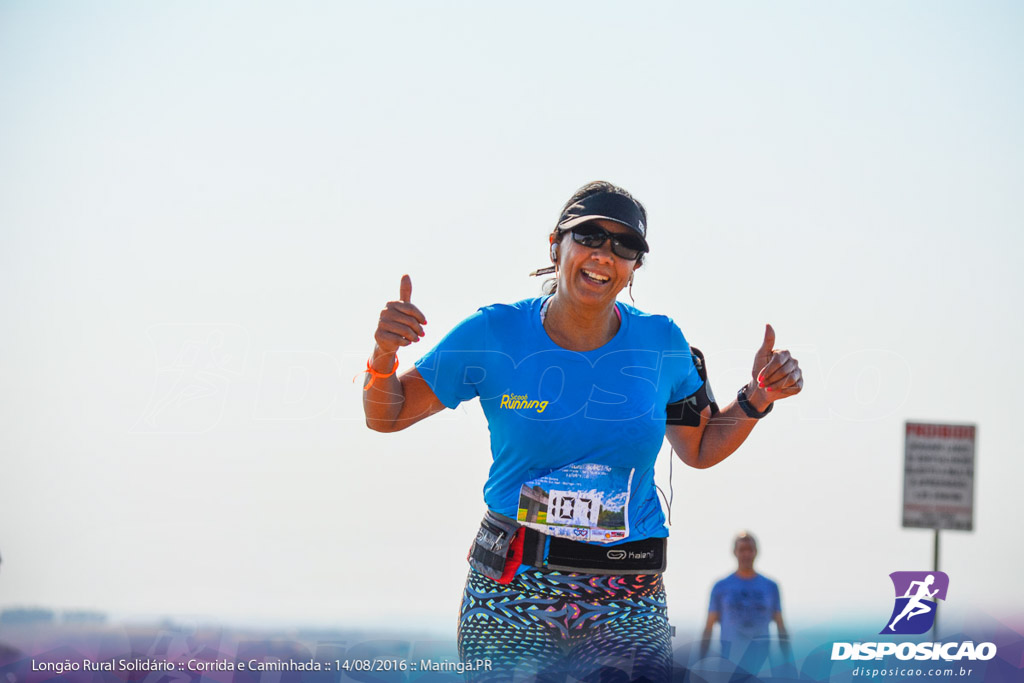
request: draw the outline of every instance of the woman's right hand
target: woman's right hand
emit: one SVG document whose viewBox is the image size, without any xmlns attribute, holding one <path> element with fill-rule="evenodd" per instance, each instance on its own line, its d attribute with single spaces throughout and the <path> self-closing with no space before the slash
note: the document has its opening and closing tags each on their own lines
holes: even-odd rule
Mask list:
<svg viewBox="0 0 1024 683">
<path fill-rule="evenodd" d="M 371 377 L 364 386 L 363 404 L 367 427 L 380 432 L 392 432 L 401 430 L 446 408 L 414 366 L 400 376 L 396 377 L 397 361 L 395 355 L 398 348 L 419 341 L 424 334 L 425 317 L 419 309 L 410 302 L 412 287 L 410 276 L 405 274 L 401 280 L 399 301 L 389 301 L 381 313 L 375 335 L 376 346 L 370 361 Z"/>
<path fill-rule="evenodd" d="M 410 302 L 412 289 L 411 277 L 407 274 L 402 277 L 400 287 L 400 296 L 398 301 L 389 301 L 381 312 L 374 338 L 380 354 L 374 356 L 393 356 L 400 347 L 419 341 L 425 333 L 423 326 L 427 322 L 421 311 Z"/>
</svg>

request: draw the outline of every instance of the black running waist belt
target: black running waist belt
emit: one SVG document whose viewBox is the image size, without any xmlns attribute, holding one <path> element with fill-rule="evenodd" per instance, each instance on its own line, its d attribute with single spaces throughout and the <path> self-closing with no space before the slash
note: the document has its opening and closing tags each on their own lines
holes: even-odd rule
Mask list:
<svg viewBox="0 0 1024 683">
<path fill-rule="evenodd" d="M 532 528 L 523 527 L 514 519 L 489 511 L 485 515 L 467 558 L 475 570 L 501 583 L 510 583 L 521 565 L 550 569 L 604 575 L 632 575 L 661 573 L 665 570 L 667 559 L 667 538 L 650 538 L 613 545 L 590 544 L 557 537 L 550 537 Z"/>
<path fill-rule="evenodd" d="M 558 570 L 617 575 L 662 573 L 667 566 L 666 538 L 650 538 L 609 546 L 584 543 L 557 537 L 549 537 L 531 528 L 525 528 L 522 564 Z M 545 555 L 545 541 L 550 542 Z"/>
</svg>

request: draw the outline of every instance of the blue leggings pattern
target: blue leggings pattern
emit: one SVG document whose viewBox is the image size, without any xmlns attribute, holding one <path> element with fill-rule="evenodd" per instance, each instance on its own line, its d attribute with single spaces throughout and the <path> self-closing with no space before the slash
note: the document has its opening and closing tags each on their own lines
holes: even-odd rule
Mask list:
<svg viewBox="0 0 1024 683">
<path fill-rule="evenodd" d="M 462 661 L 489 660 L 491 669 L 478 669 L 466 674 L 469 681 L 534 681 L 546 683 L 562 683 L 568 675 L 589 683 L 616 683 L 620 681 L 668 681 L 671 670 L 671 645 L 662 575 L 604 576 L 533 569 L 517 576 L 509 585 L 502 585 L 471 569 L 466 583 L 460 615 L 458 640 Z"/>
</svg>

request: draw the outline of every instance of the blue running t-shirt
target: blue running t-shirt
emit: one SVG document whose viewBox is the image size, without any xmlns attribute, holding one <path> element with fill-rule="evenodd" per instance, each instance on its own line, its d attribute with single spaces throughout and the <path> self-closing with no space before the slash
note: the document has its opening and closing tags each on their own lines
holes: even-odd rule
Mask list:
<svg viewBox="0 0 1024 683">
<path fill-rule="evenodd" d="M 769 625 L 775 613 L 781 611 L 781 604 L 778 586 L 772 579 L 759 575 L 749 578 L 742 578 L 735 573 L 715 583 L 712 590 L 709 605 L 709 612 L 718 612 L 721 626 L 721 637 L 723 656 L 728 658 L 731 646 L 769 636 Z"/>
<path fill-rule="evenodd" d="M 493 462 L 484 489 L 484 501 L 492 511 L 516 519 L 523 485 L 563 468 L 586 470 L 591 464 L 618 471 L 631 471 L 628 501 L 628 537 L 609 544 L 669 535 L 654 484 L 654 465 L 665 436 L 667 404 L 689 397 L 702 385 L 683 334 L 669 317 L 647 314 L 620 302 L 621 322 L 618 332 L 605 346 L 586 352 L 571 351 L 554 344 L 542 326 L 540 312 L 544 297 L 483 307 L 456 327 L 415 365 L 443 405 L 450 408 L 478 396 L 489 426 Z"/>
</svg>

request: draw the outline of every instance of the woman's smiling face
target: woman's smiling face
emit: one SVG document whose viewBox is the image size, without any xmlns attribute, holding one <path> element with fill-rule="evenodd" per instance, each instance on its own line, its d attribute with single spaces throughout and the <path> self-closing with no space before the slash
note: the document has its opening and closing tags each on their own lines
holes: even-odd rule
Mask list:
<svg viewBox="0 0 1024 683">
<path fill-rule="evenodd" d="M 557 291 L 566 295 L 575 303 L 588 306 L 613 302 L 619 293 L 628 285 L 631 274 L 640 265 L 640 261 L 623 258 L 613 253 L 611 239 L 606 240 L 599 248 L 590 248 L 576 242 L 567 231 L 559 242 L 558 262 L 559 271 Z M 636 235 L 631 229 L 614 221 L 597 220 L 592 222 L 612 234 Z"/>
</svg>

